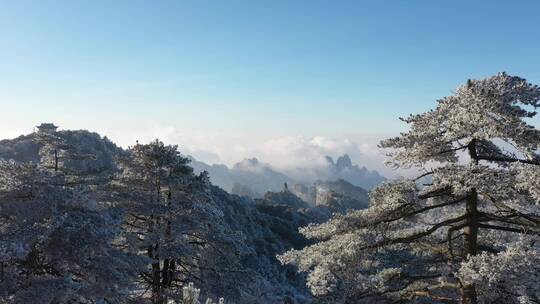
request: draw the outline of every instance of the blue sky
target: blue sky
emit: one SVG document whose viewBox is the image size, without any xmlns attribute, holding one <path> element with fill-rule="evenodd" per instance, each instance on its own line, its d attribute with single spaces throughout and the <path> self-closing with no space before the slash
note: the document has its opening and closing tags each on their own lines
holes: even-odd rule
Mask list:
<svg viewBox="0 0 540 304">
<path fill-rule="evenodd" d="M 318 136 L 342 142 L 348 140 L 358 145 L 397 133 L 405 128 L 396 117 L 429 110 L 437 98 L 451 94 L 452 90 L 468 78 L 481 78 L 502 71 L 524 77 L 534 83 L 540 83 L 540 34 L 538 21 L 539 1 L 137 1 L 0 1 L 0 137 L 10 137 L 29 132 L 36 123 L 51 120 L 66 128 L 91 129 L 108 135 L 124 146 L 139 138 L 164 137 L 209 160 L 230 162 L 256 152 L 270 139 L 297 138 L 308 141 Z"/>
</svg>

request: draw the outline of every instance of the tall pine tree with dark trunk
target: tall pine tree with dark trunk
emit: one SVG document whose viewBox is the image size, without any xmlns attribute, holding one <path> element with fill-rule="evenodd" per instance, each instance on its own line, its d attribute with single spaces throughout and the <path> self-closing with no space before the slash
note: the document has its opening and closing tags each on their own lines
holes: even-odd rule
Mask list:
<svg viewBox="0 0 540 304">
<path fill-rule="evenodd" d="M 200 274 L 205 271 L 219 271 L 204 258 L 215 247 L 226 246 L 227 242 L 223 226 L 221 211 L 212 204 L 209 192 L 209 182 L 207 174 L 194 175 L 188 159 L 182 156 L 175 146 L 166 145 L 157 140 L 147 144 L 137 144 L 128 150 L 129 156 L 121 160 L 122 173 L 115 185 L 118 191 L 117 200 L 126 212 L 125 229 L 127 239 L 133 252 L 145 256 L 148 261 L 148 266 L 141 274 L 142 298 L 150 298 L 152 304 L 161 304 L 178 295 L 187 282 L 200 281 Z M 146 291 L 150 292 L 149 296 L 144 295 Z"/>
</svg>

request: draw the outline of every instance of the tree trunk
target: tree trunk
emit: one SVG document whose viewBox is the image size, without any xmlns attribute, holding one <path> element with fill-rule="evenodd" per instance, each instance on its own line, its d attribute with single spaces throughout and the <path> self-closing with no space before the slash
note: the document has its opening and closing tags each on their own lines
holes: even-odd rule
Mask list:
<svg viewBox="0 0 540 304">
<path fill-rule="evenodd" d="M 164 301 L 161 287 L 160 274 L 160 265 L 159 261 L 157 262 L 152 264 L 152 300 L 153 304 L 160 304 L 164 303 Z"/>
<path fill-rule="evenodd" d="M 160 264 L 158 259 L 156 262 L 152 263 L 151 268 L 152 266 L 151 275 L 151 291 L 152 289 L 151 302 L 154 304 L 160 304 L 164 303 L 164 299 L 162 294 L 161 283 L 160 277 L 161 279 Z M 148 246 L 148 254 L 149 258 L 156 259 L 156 257 L 154 254 L 154 250 L 153 246 Z"/>
<path fill-rule="evenodd" d="M 477 207 L 478 197 L 476 189 L 472 189 L 471 193 L 467 201 L 466 206 L 466 210 L 468 225 L 464 229 L 464 257 L 466 260 L 469 256 L 473 256 L 477 254 L 477 247 L 478 225 L 478 212 Z M 477 304 L 477 296 L 475 286 L 474 284 L 463 285 L 462 299 L 462 303 L 467 304 Z"/>
<path fill-rule="evenodd" d="M 54 169 L 56 173 L 58 170 L 58 162 L 59 164 L 58 157 L 58 152 L 56 148 L 54 150 Z"/>
<path fill-rule="evenodd" d="M 477 207 L 478 201 L 478 195 L 476 189 L 472 188 L 466 202 L 466 211 L 467 225 L 464 229 L 464 259 L 477 254 L 478 220 L 479 215 Z M 474 284 L 468 284 L 463 286 L 462 295 L 462 304 L 477 304 L 477 298 L 476 289 Z M 472 163 L 478 164 L 478 157 L 476 149 L 476 140 L 472 139 L 468 146 L 468 150 Z"/>
<path fill-rule="evenodd" d="M 172 274 L 174 270 L 174 260 L 167 257 L 164 261 L 163 265 L 162 274 L 162 284 L 163 288 L 169 288 L 172 282 Z M 171 241 L 171 231 L 172 227 L 171 226 L 172 224 L 170 220 L 167 220 L 166 233 L 166 237 L 167 241 Z M 172 202 L 172 192 L 170 188 L 169 189 L 167 193 L 167 206 L 170 207 Z"/>
</svg>

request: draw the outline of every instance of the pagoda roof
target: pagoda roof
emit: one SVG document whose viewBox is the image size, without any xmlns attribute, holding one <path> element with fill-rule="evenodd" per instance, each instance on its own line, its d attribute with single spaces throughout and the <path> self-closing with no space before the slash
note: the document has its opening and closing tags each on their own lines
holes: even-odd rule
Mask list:
<svg viewBox="0 0 540 304">
<path fill-rule="evenodd" d="M 52 123 L 42 123 L 41 125 L 37 126 L 37 128 L 42 129 L 55 129 L 59 127 L 57 126 L 56 126 Z"/>
</svg>

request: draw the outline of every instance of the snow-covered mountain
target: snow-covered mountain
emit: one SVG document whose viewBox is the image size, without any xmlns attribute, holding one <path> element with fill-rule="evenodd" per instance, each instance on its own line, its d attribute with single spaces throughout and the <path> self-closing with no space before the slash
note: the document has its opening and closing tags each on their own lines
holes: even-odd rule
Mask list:
<svg viewBox="0 0 540 304">
<path fill-rule="evenodd" d="M 102 137 L 97 133 L 84 130 L 63 130 L 55 132 L 73 152 L 79 155 L 87 155 L 91 156 L 84 159 L 76 159 L 76 161 L 68 160 L 62 160 L 65 162 L 69 162 L 68 166 L 73 167 L 78 170 L 88 172 L 100 172 L 106 170 L 112 170 L 115 166 L 114 158 L 125 153 L 124 150 L 118 147 L 106 137 Z M 39 141 L 39 132 L 35 132 L 30 134 L 20 136 L 14 139 L 8 139 L 0 140 L 0 159 L 12 159 L 18 162 L 32 162 L 37 163 L 40 157 L 39 151 L 43 144 Z"/>
<path fill-rule="evenodd" d="M 238 191 L 252 191 L 251 195 L 241 196 L 228 193 L 216 186 L 210 186 L 211 200 L 223 213 L 227 227 L 232 231 L 244 236 L 241 264 L 245 280 L 239 283 L 236 289 L 225 295 L 233 300 L 240 294 L 253 296 L 253 303 L 311 303 L 311 298 L 305 286 L 305 277 L 295 271 L 294 267 L 282 265 L 275 257 L 290 249 L 300 249 L 312 243 L 299 233 L 298 229 L 311 223 L 327 220 L 332 213 L 355 209 L 364 208 L 367 204 L 367 191 L 342 180 L 331 182 L 319 182 L 305 187 L 305 192 L 298 190 L 303 188 L 286 175 L 273 169 L 268 165 L 254 158 L 244 160 L 231 168 L 221 165 L 209 165 L 192 159 L 191 165 L 198 171 L 207 170 L 214 184 Z M 66 167 L 83 166 L 84 172 L 113 172 L 117 170 L 116 157 L 125 156 L 127 152 L 99 134 L 83 130 L 62 130 L 54 133 L 67 146 L 78 154 L 93 156 L 73 163 L 65 163 Z M 38 133 L 33 133 L 13 139 L 0 141 L 0 159 L 12 159 L 18 162 L 39 162 L 42 144 Z M 258 199 L 252 199 L 256 192 L 260 193 Z M 211 288 L 213 282 L 206 282 L 207 288 Z"/>
</svg>

